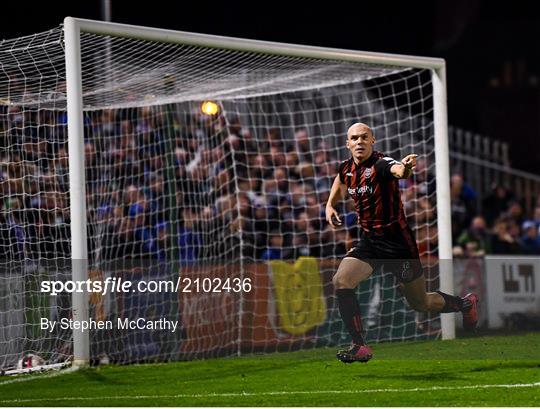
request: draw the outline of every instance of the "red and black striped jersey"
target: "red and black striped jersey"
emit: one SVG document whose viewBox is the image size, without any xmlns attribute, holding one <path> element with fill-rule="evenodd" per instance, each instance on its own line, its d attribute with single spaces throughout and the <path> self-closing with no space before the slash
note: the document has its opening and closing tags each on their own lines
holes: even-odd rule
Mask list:
<svg viewBox="0 0 540 409">
<path fill-rule="evenodd" d="M 363 230 L 369 234 L 382 234 L 389 228 L 403 228 L 408 227 L 400 195 L 398 179 L 393 176 L 390 170 L 391 166 L 400 162 L 379 152 L 374 151 L 370 157 L 359 165 L 355 164 L 352 157 L 339 165 L 339 175 L 341 183 L 345 184 L 349 194 L 354 201 L 359 223 Z"/>
</svg>

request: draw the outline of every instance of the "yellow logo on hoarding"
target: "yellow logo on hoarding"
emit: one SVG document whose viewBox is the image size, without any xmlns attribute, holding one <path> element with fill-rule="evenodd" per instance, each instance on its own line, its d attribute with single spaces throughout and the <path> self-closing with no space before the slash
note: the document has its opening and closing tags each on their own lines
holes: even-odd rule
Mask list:
<svg viewBox="0 0 540 409">
<path fill-rule="evenodd" d="M 325 321 L 326 317 L 326 304 L 323 292 L 322 282 L 317 259 L 313 257 L 301 257 L 293 264 L 279 260 L 270 261 L 274 284 L 276 303 L 282 329 L 293 335 L 301 335 Z"/>
</svg>

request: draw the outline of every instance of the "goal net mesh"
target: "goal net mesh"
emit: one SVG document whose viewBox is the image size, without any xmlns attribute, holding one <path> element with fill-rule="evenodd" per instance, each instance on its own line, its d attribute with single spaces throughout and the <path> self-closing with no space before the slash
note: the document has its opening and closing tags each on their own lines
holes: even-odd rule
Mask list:
<svg viewBox="0 0 540 409">
<path fill-rule="evenodd" d="M 89 280 L 131 281 L 133 285 L 170 282 L 176 287 L 145 291 L 90 293 L 90 317 L 96 323 L 112 323 L 112 328 L 89 328 L 92 360 L 121 363 L 208 357 L 257 351 L 271 351 L 346 344 L 350 341 L 339 315 L 331 281 L 341 258 L 359 237 L 352 200 L 338 205 L 345 224 L 335 232 L 325 223 L 324 209 L 339 162 L 349 158 L 345 145 L 347 128 L 357 120 L 371 125 L 377 138 L 376 149 L 396 159 L 417 152 L 420 161 L 415 178 L 401 183 L 405 210 L 418 242 L 429 288 L 438 284 L 434 173 L 433 106 L 430 70 L 249 52 L 81 33 L 81 40 Z M 24 353 L 35 353 L 52 363 L 66 360 L 73 354 L 72 329 L 67 324 L 72 316 L 70 292 L 53 295 L 42 291 L 43 281 L 71 281 L 69 164 L 83 158 L 68 158 L 64 39 L 62 27 L 43 33 L 4 42 L 0 45 L 0 183 L 2 195 L 0 218 L 0 368 L 14 366 Z M 440 335 L 439 315 L 418 314 L 407 306 L 390 271 L 382 269 L 357 288 L 368 342 L 428 338 Z M 219 111 L 212 116 L 199 110 L 204 100 L 216 101 Z M 137 329 L 121 327 L 127 322 L 137 322 Z"/>
</svg>

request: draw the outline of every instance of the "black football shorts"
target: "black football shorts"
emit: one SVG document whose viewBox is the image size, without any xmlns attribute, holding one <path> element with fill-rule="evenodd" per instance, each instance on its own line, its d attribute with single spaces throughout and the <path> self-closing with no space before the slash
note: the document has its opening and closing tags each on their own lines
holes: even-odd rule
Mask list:
<svg viewBox="0 0 540 409">
<path fill-rule="evenodd" d="M 403 229 L 386 232 L 381 235 L 370 235 L 364 234 L 358 242 L 344 257 L 352 257 L 368 263 L 372 266 L 374 270 L 383 267 L 385 272 L 391 272 L 399 282 L 406 283 L 411 282 L 423 275 L 423 269 L 421 264 L 414 234 L 410 228 L 407 227 Z"/>
</svg>

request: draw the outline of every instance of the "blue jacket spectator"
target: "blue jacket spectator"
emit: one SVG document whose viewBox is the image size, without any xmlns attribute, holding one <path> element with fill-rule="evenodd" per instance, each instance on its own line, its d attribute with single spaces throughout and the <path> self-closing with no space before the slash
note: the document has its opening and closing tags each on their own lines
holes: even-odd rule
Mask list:
<svg viewBox="0 0 540 409">
<path fill-rule="evenodd" d="M 536 255 L 540 254 L 540 238 L 537 227 L 535 221 L 529 220 L 524 222 L 522 228 L 524 235 L 521 237 L 520 242 L 522 248 L 526 254 Z"/>
</svg>

